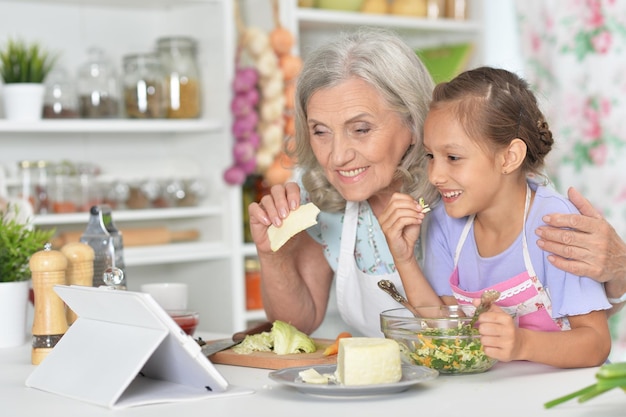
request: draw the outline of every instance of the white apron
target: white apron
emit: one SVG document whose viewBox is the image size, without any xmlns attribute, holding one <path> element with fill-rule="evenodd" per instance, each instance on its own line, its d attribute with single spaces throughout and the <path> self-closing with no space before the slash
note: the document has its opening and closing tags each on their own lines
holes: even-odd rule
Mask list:
<svg viewBox="0 0 626 417">
<path fill-rule="evenodd" d="M 380 316 L 381 311 L 403 307 L 378 287 L 378 281 L 383 279 L 390 280 L 400 292 L 404 293 L 402 283 L 398 273 L 375 275 L 366 274 L 358 268 L 355 258 L 355 248 L 359 206 L 359 202 L 347 202 L 344 217 L 341 239 L 340 252 L 336 277 L 336 288 L 338 308 L 342 318 L 347 324 L 365 336 L 372 337 L 384 337 L 380 327 Z"/>
</svg>

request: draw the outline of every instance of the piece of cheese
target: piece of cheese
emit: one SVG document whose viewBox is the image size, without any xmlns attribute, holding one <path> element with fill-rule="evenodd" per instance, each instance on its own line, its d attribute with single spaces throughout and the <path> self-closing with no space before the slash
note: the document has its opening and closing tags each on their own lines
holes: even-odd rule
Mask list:
<svg viewBox="0 0 626 417">
<path fill-rule="evenodd" d="M 381 338 L 353 337 L 341 339 L 339 345 L 336 374 L 338 382 L 347 385 L 367 385 L 393 383 L 398 382 L 402 376 L 401 357 L 398 343 L 391 339 Z"/>
<path fill-rule="evenodd" d="M 293 236 L 303 230 L 304 230 L 318 223 L 317 222 L 316 218 L 320 210 L 314 203 L 308 203 L 301 206 L 297 209 L 291 212 L 287 218 L 283 220 L 281 227 L 275 227 L 274 225 L 270 225 L 267 232 L 270 243 L 271 250 L 275 252 L 281 247 Z"/>
<path fill-rule="evenodd" d="M 329 380 L 329 375 L 321 374 L 316 370 L 312 368 L 310 368 L 299 372 L 299 375 L 303 382 L 311 384 L 328 384 Z"/>
</svg>

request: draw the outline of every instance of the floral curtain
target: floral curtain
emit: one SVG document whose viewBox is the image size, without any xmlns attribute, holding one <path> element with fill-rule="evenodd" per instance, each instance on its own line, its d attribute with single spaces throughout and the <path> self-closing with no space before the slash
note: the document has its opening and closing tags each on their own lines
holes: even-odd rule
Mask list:
<svg viewBox="0 0 626 417">
<path fill-rule="evenodd" d="M 626 0 L 516 0 L 516 4 L 523 55 L 525 78 L 532 84 L 540 99 L 555 139 L 555 146 L 547 161 L 547 169 L 558 190 L 564 194 L 569 186 L 575 186 L 602 212 L 622 237 L 626 240 Z M 626 360 L 626 316 L 622 314 L 611 321 L 615 342 L 615 356 L 620 351 L 621 360 Z"/>
</svg>

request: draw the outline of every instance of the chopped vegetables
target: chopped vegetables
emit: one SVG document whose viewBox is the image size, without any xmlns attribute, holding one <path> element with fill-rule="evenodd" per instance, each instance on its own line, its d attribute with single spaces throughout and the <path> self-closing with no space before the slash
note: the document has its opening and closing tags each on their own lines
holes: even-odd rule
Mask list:
<svg viewBox="0 0 626 417">
<path fill-rule="evenodd" d="M 337 337 L 334 342 L 334 343 L 327 347 L 323 353 L 324 356 L 328 356 L 337 354 L 338 353 L 339 345 L 339 340 L 343 338 L 352 337 L 352 334 L 348 332 L 341 332 Z"/>
<path fill-rule="evenodd" d="M 249 354 L 255 351 L 264 351 L 273 352 L 279 355 L 298 353 L 311 353 L 317 350 L 315 343 L 311 338 L 290 324 L 277 320 L 273 322 L 271 331 L 247 336 L 240 344 L 232 348 L 235 353 L 242 354 Z"/>
<path fill-rule="evenodd" d="M 582 403 L 614 388 L 621 388 L 626 392 L 626 362 L 607 364 L 600 367 L 596 375 L 597 383 L 586 387 L 577 391 L 550 401 L 544 404 L 544 408 L 550 408 L 575 398 L 578 398 L 578 402 Z"/>
<path fill-rule="evenodd" d="M 403 354 L 409 357 L 413 363 L 435 369 L 442 373 L 472 373 L 483 372 L 491 368 L 496 361 L 485 354 L 478 337 L 471 337 L 479 334 L 477 329 L 472 329 L 472 336 L 460 335 L 461 329 L 453 328 L 451 329 L 430 329 L 418 334 L 418 341 L 409 341 L 410 346 L 401 346 L 401 350 L 404 350 Z"/>
</svg>

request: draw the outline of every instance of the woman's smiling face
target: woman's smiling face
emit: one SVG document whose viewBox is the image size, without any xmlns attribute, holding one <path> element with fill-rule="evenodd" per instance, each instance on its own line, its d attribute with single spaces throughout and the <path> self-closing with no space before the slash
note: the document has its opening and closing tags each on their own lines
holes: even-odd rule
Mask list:
<svg viewBox="0 0 626 417">
<path fill-rule="evenodd" d="M 311 96 L 307 108 L 307 118 L 312 150 L 330 182 L 347 201 L 364 201 L 374 196 L 387 197 L 395 190 L 391 185 L 396 170 L 402 157 L 414 140 L 412 133 L 397 113 L 390 109 L 383 97 L 374 88 L 364 81 L 356 78 L 343 82 L 337 86 L 317 91 Z"/>
</svg>

